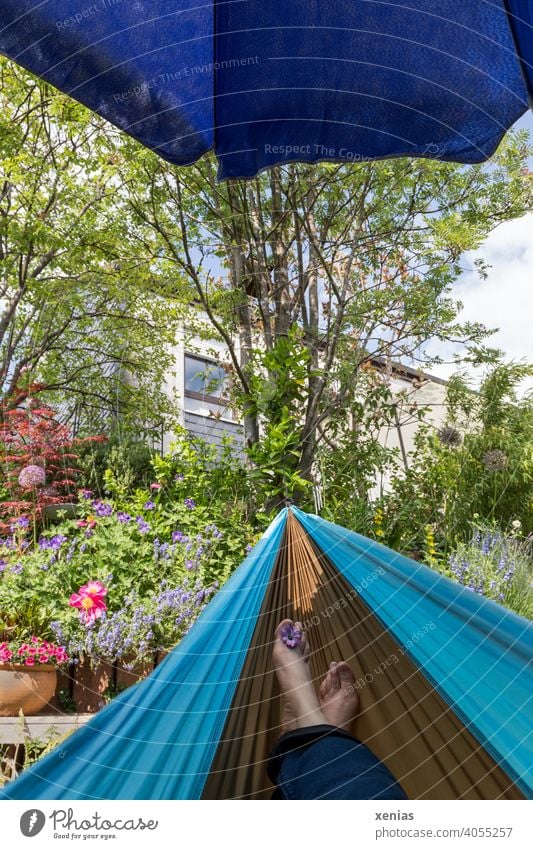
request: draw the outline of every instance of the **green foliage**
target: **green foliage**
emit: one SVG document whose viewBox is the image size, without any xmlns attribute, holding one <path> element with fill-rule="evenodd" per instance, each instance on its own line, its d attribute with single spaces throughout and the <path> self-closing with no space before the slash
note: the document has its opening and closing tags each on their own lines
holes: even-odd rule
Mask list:
<svg viewBox="0 0 533 849">
<path fill-rule="evenodd" d="M 120 137 L 91 112 L 4 59 L 0 58 L 0 369 L 3 376 L 2 403 L 4 409 L 19 407 L 36 382 L 49 403 L 60 408 L 76 434 L 105 433 L 118 420 L 126 431 L 161 425 L 163 419 L 172 419 L 172 403 L 163 393 L 164 376 L 171 360 L 170 346 L 176 337 L 174 309 L 154 292 L 154 271 L 149 253 L 132 258 L 124 182 L 120 175 Z"/>
<path fill-rule="evenodd" d="M 277 499 L 301 499 L 310 488 L 310 482 L 302 477 L 299 466 L 304 419 L 301 412 L 306 400 L 306 385 L 310 355 L 303 345 L 301 328 L 292 325 L 287 335 L 278 338 L 273 348 L 269 350 L 253 349 L 248 369 L 248 391 L 241 401 L 248 415 L 257 416 L 262 426 L 262 438 L 250 446 L 247 453 L 252 463 L 250 478 L 257 487 L 258 499 L 273 507 L 277 505 Z"/>
<path fill-rule="evenodd" d="M 392 493 L 386 499 L 386 512 L 391 518 L 392 528 L 386 539 L 394 546 L 422 546 L 424 527 L 429 524 L 435 525 L 438 537 L 449 547 L 459 540 L 466 542 L 470 533 L 470 524 L 473 519 L 496 522 L 501 528 L 508 528 L 513 521 L 519 521 L 526 534 L 533 532 L 533 503 L 531 497 L 531 486 L 533 479 L 533 407 L 530 395 L 518 397 L 517 388 L 523 379 L 533 373 L 533 368 L 521 365 L 500 363 L 491 368 L 478 391 L 473 391 L 463 377 L 456 377 L 449 383 L 447 411 L 449 425 L 438 433 L 428 425 L 422 426 L 417 433 L 411 466 L 407 472 L 394 478 Z"/>
<path fill-rule="evenodd" d="M 80 450 L 78 464 L 82 472 L 80 483 L 83 488 L 91 489 L 100 496 L 109 495 L 119 498 L 124 498 L 128 492 L 136 488 L 147 488 L 153 477 L 153 462 L 154 453 L 144 442 L 118 438 L 115 434 L 108 442 L 102 444 L 88 445 Z"/>
</svg>

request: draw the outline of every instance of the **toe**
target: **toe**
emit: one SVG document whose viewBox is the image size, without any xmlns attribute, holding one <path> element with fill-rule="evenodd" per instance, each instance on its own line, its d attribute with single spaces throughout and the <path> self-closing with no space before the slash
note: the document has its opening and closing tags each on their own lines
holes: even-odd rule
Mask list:
<svg viewBox="0 0 533 849">
<path fill-rule="evenodd" d="M 349 666 L 346 662 L 342 662 L 337 664 L 336 668 L 339 679 L 340 685 L 342 687 L 347 687 L 355 683 L 355 677 L 353 672 Z"/>
<path fill-rule="evenodd" d="M 287 618 L 287 619 L 282 620 L 277 626 L 275 632 L 275 638 L 278 640 L 282 639 L 281 638 L 281 633 L 282 629 L 289 625 L 293 626 L 293 622 L 292 620 Z"/>
<path fill-rule="evenodd" d="M 306 633 L 301 622 L 297 621 L 294 624 L 294 628 L 299 630 L 301 633 L 301 640 L 299 645 L 299 649 L 302 656 L 305 662 L 309 661 L 310 648 Z"/>
<path fill-rule="evenodd" d="M 336 662 L 332 662 L 330 665 L 329 674 L 331 681 L 331 689 L 335 691 L 341 689 L 341 683 L 339 674 L 338 670 L 338 666 Z"/>
</svg>

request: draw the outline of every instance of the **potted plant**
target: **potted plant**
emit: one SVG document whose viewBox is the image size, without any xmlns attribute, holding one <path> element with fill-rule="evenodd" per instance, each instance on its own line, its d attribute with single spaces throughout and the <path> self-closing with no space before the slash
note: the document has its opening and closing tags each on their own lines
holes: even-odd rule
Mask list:
<svg viewBox="0 0 533 849">
<path fill-rule="evenodd" d="M 21 709 L 26 716 L 35 715 L 45 708 L 55 693 L 57 682 L 56 666 L 68 663 L 69 659 L 64 648 L 34 635 L 29 642 L 12 641 L 0 643 L 0 716 L 17 716 Z"/>
</svg>

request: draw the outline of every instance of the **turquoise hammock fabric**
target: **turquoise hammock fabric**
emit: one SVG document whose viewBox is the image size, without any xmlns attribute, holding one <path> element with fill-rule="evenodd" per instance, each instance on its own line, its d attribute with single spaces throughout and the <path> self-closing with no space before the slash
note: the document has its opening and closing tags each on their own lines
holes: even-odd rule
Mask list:
<svg viewBox="0 0 533 849">
<path fill-rule="evenodd" d="M 220 179 L 250 177 L 277 163 L 323 160 L 348 163 L 395 156 L 414 156 L 466 163 L 482 162 L 493 153 L 506 131 L 533 103 L 533 0 L 292 0 L 288 2 L 217 0 L 152 0 L 88 2 L 84 0 L 3 0 L 0 27 L 0 52 L 83 103 L 173 164 L 190 164 L 212 149 L 218 157 Z"/>
<path fill-rule="evenodd" d="M 287 525 L 295 528 L 327 560 L 398 645 L 402 645 L 421 676 L 433 684 L 447 704 L 525 797 L 533 797 L 533 752 L 531 728 L 533 625 L 494 603 L 378 543 L 294 508 L 282 511 L 247 558 L 211 602 L 181 643 L 146 680 L 124 692 L 65 742 L 3 789 L 1 799 L 201 799 L 217 762 L 225 727 L 236 710 L 235 695 L 263 617 L 282 618 L 280 597 L 268 596 L 288 562 L 295 573 L 299 569 Z M 267 671 L 253 666 L 253 676 L 259 680 Z M 424 630 L 424 639 L 414 643 L 409 637 Z"/>
<path fill-rule="evenodd" d="M 380 544 L 321 519 L 295 510 L 297 516 L 312 538 L 329 557 L 353 587 L 359 587 L 360 594 L 388 630 L 403 644 L 429 621 L 438 625 L 426 634 L 423 641 L 410 647 L 411 655 L 426 676 L 497 760 L 503 759 L 508 772 L 531 793 L 533 789 L 533 677 L 531 665 L 533 657 L 533 625 L 499 605 Z M 377 581 L 364 583 L 373 569 L 385 570 Z"/>
</svg>

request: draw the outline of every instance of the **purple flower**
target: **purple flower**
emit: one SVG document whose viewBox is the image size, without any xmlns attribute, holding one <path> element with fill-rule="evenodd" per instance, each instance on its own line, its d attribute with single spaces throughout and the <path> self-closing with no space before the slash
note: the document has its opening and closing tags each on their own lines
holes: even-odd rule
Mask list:
<svg viewBox="0 0 533 849">
<path fill-rule="evenodd" d="M 49 548 L 54 551 L 58 551 L 61 547 L 63 543 L 67 541 L 67 536 L 60 534 L 53 536 L 50 542 Z"/>
<path fill-rule="evenodd" d="M 41 486 L 45 483 L 45 472 L 42 467 L 35 465 L 28 465 L 22 469 L 17 480 L 22 488 L 31 488 Z"/>
<path fill-rule="evenodd" d="M 186 498 L 184 501 L 184 505 L 187 509 L 192 510 L 195 508 L 196 504 L 195 500 L 192 498 Z"/>
<path fill-rule="evenodd" d="M 140 533 L 144 535 L 145 534 L 150 531 L 150 525 L 145 521 L 143 517 L 137 515 L 136 519 Z"/>
<path fill-rule="evenodd" d="M 287 624 L 281 630 L 280 637 L 283 643 L 290 649 L 298 647 L 302 639 L 302 631 L 291 624 Z"/>
<path fill-rule="evenodd" d="M 155 504 L 153 501 L 149 500 L 143 505 L 143 509 L 149 511 L 154 509 L 155 508 Z"/>
<path fill-rule="evenodd" d="M 92 502 L 92 506 L 96 515 L 100 518 L 106 517 L 112 515 L 113 511 L 113 507 L 109 504 L 98 500 Z"/>
<path fill-rule="evenodd" d="M 24 529 L 28 528 L 30 523 L 30 519 L 28 517 L 24 516 L 18 519 L 17 524 L 20 528 L 24 528 Z"/>
<path fill-rule="evenodd" d="M 177 474 L 174 479 L 177 482 L 183 482 L 184 478 L 184 475 L 182 474 Z"/>
<path fill-rule="evenodd" d="M 0 573 L 4 572 L 7 567 L 8 564 L 6 563 L 8 562 L 3 559 L 0 559 Z"/>
<path fill-rule="evenodd" d="M 128 513 L 122 511 L 118 511 L 116 515 L 118 522 L 125 524 L 130 522 L 132 518 Z"/>
<path fill-rule="evenodd" d="M 172 533 L 172 541 L 173 543 L 177 543 L 182 542 L 183 538 L 184 540 L 184 535 L 181 531 L 177 530 Z"/>
<path fill-rule="evenodd" d="M 88 500 L 92 497 L 93 493 L 91 490 L 87 489 L 82 489 L 81 492 L 81 497 Z"/>
<path fill-rule="evenodd" d="M 89 528 L 89 529 L 86 530 L 84 534 L 85 538 L 90 539 L 94 534 L 94 530 Z"/>
<path fill-rule="evenodd" d="M 41 537 L 38 543 L 40 550 L 45 550 L 49 549 L 57 552 L 61 547 L 63 543 L 67 541 L 67 536 L 60 534 L 58 534 L 49 539 L 50 538 Z"/>
<path fill-rule="evenodd" d="M 16 573 L 14 574 L 19 574 L 23 572 L 23 565 L 20 563 L 18 563 L 12 567 L 11 568 L 11 572 Z"/>
<path fill-rule="evenodd" d="M 250 542 L 248 545 L 247 543 L 246 550 L 245 548 L 246 553 L 250 553 L 252 551 L 253 547 L 253 546 Z"/>
</svg>

